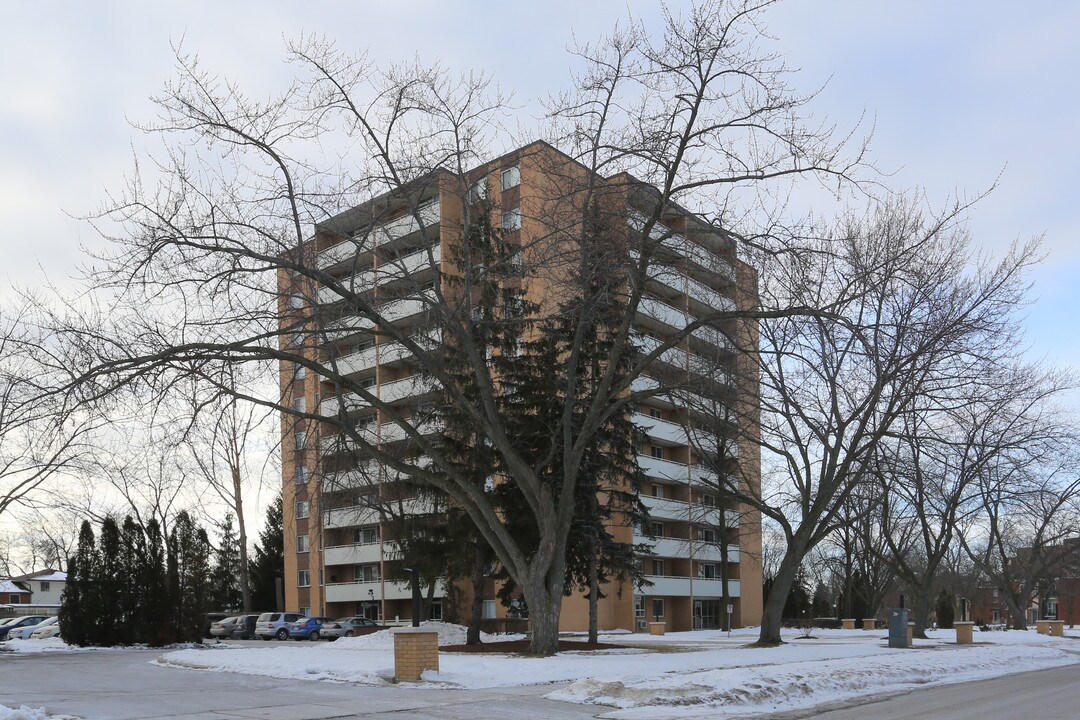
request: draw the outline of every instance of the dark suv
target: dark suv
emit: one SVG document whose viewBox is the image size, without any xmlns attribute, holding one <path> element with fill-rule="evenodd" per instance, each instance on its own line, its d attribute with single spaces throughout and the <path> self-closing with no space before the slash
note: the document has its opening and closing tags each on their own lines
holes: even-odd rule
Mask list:
<svg viewBox="0 0 1080 720">
<path fill-rule="evenodd" d="M 304 617 L 298 613 L 286 613 L 274 612 L 272 613 L 263 613 L 258 617 L 255 628 L 255 635 L 265 640 L 276 638 L 280 640 L 288 639 L 291 624 Z"/>
</svg>

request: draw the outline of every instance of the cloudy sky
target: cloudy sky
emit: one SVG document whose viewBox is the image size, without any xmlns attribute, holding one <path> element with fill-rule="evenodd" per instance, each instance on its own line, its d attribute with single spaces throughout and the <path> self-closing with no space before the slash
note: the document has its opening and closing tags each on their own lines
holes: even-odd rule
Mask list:
<svg viewBox="0 0 1080 720">
<path fill-rule="evenodd" d="M 0 59 L 0 224 L 7 283 L 35 284 L 44 272 L 56 280 L 73 276 L 81 245 L 100 245 L 91 227 L 71 217 L 94 210 L 108 188 L 118 188 L 141 139 L 128 123 L 153 113 L 148 99 L 172 73 L 172 43 L 181 41 L 210 67 L 224 70 L 257 93 L 278 87 L 290 71 L 282 62 L 282 37 L 307 32 L 325 34 L 347 49 L 369 49 L 376 58 L 441 60 L 452 69 L 486 68 L 523 103 L 565 86 L 569 61 L 563 49 L 573 37 L 594 38 L 629 10 L 655 28 L 659 14 L 655 2 L 591 0 L 495 1 L 378 0 L 347 2 L 215 2 L 195 0 L 169 5 L 143 2 L 31 3 L 0 0 L 4 18 Z M 988 252 L 999 252 L 1015 240 L 1045 233 L 1046 262 L 1035 274 L 1034 304 L 1028 311 L 1032 353 L 1062 364 L 1074 363 L 1080 350 L 1076 312 L 1080 299 L 1080 205 L 1075 200 L 1080 181 L 1080 135 L 1074 132 L 1080 95 L 1080 45 L 1072 37 L 1080 22 L 1080 3 L 1034 0 L 1022 8 L 999 0 L 910 0 L 901 4 L 855 0 L 790 0 L 770 11 L 768 23 L 792 65 L 802 68 L 797 84 L 806 91 L 825 85 L 815 106 L 817 114 L 849 127 L 864 113 L 875 125 L 874 160 L 896 187 L 924 186 L 931 198 L 980 193 L 999 178 L 997 191 L 974 211 L 974 240 Z"/>
</svg>

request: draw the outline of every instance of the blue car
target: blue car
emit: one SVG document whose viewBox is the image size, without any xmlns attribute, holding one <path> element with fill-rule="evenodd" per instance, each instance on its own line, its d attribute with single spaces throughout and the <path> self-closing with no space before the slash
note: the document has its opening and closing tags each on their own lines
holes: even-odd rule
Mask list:
<svg viewBox="0 0 1080 720">
<path fill-rule="evenodd" d="M 305 639 L 316 640 L 320 639 L 322 627 L 325 623 L 330 623 L 334 621 L 330 618 L 326 617 L 302 617 L 291 625 L 289 632 L 290 637 L 295 640 L 301 640 Z"/>
<path fill-rule="evenodd" d="M 29 626 L 36 625 L 48 619 L 48 616 L 42 615 L 37 615 L 33 616 L 27 616 L 16 618 L 12 618 L 0 627 L 0 640 L 7 639 L 8 633 L 13 630 Z"/>
</svg>

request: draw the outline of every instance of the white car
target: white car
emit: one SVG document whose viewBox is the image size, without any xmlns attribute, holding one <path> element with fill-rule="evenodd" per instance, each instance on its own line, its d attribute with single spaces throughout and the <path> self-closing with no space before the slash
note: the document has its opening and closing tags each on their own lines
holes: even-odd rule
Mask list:
<svg viewBox="0 0 1080 720">
<path fill-rule="evenodd" d="M 40 626 L 32 632 L 30 638 L 33 639 L 44 639 L 58 637 L 60 632 L 60 628 L 59 623 L 55 622 L 48 625 Z"/>
<path fill-rule="evenodd" d="M 30 625 L 12 630 L 8 635 L 8 639 L 30 639 L 35 631 L 50 626 L 55 625 L 58 621 L 58 617 L 54 616 L 48 618 L 40 623 L 34 625 Z"/>
</svg>

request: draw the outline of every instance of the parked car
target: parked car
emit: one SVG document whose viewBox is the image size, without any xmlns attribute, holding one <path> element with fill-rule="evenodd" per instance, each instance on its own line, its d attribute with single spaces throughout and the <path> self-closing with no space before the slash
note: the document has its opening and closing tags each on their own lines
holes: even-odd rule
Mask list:
<svg viewBox="0 0 1080 720">
<path fill-rule="evenodd" d="M 203 637 L 208 638 L 212 637 L 211 633 L 211 629 L 214 623 L 218 622 L 230 616 L 229 613 L 216 612 L 206 613 L 203 623 Z"/>
<path fill-rule="evenodd" d="M 26 616 L 15 618 L 10 622 L 0 627 L 0 640 L 4 640 L 8 638 L 8 634 L 14 629 L 24 627 L 31 625 L 37 625 L 49 617 L 45 615 L 35 615 L 33 616 Z"/>
<path fill-rule="evenodd" d="M 351 637 L 357 635 L 367 635 L 383 628 L 375 622 L 367 617 L 356 616 L 339 619 L 325 624 L 320 632 L 322 636 L 332 641 L 340 637 Z"/>
<path fill-rule="evenodd" d="M 8 634 L 8 639 L 30 639 L 33 632 L 40 628 L 55 624 L 59 621 L 56 616 L 52 616 L 39 623 L 25 626 L 11 630 Z"/>
<path fill-rule="evenodd" d="M 257 619 L 255 635 L 265 640 L 276 638 L 283 641 L 289 637 L 289 629 L 291 625 L 303 616 L 297 613 L 274 613 L 262 613 Z"/>
<path fill-rule="evenodd" d="M 240 616 L 229 616 L 212 623 L 210 629 L 210 635 L 219 639 L 223 637 L 227 638 L 231 637 L 236 624 L 240 620 Z"/>
<path fill-rule="evenodd" d="M 232 633 L 230 637 L 234 639 L 253 639 L 255 636 L 255 630 L 259 616 L 256 614 L 245 615 L 237 616 L 237 622 L 233 627 Z"/>
<path fill-rule="evenodd" d="M 32 632 L 31 639 L 45 639 L 55 637 L 59 637 L 60 633 L 60 627 L 58 623 L 54 623 L 49 625 L 40 626 Z"/>
<path fill-rule="evenodd" d="M 289 630 L 289 634 L 292 639 L 297 640 L 309 639 L 314 641 L 320 639 L 321 635 L 321 631 L 324 624 L 333 622 L 333 618 L 321 617 L 302 617 L 293 623 Z"/>
</svg>

